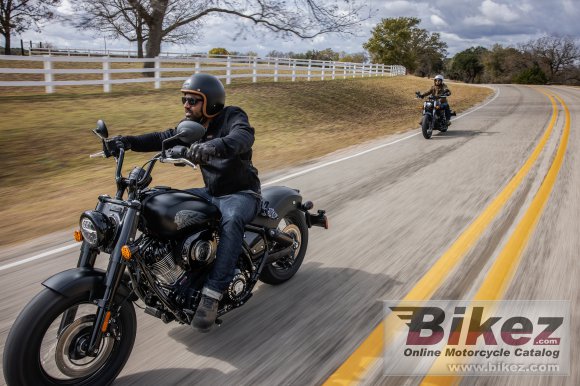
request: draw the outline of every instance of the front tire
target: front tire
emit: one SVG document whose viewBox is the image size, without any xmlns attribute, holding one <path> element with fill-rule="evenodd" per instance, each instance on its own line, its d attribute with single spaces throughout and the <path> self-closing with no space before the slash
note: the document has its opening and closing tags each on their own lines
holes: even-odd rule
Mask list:
<svg viewBox="0 0 580 386">
<path fill-rule="evenodd" d="M 88 292 L 74 297 L 66 297 L 46 287 L 28 304 L 16 319 L 7 339 L 4 351 L 3 364 L 5 379 L 8 385 L 110 385 L 124 367 L 132 350 L 136 333 L 136 316 L 132 303 L 125 301 L 117 315 L 111 318 L 110 329 L 115 332 L 111 336 L 103 338 L 99 353 L 96 357 L 82 356 L 75 350 L 76 344 L 90 332 L 97 307 L 92 303 Z M 69 309 L 75 310 L 76 318 L 71 322 L 61 327 L 62 314 Z"/>
<path fill-rule="evenodd" d="M 428 115 L 424 115 L 423 117 L 422 124 L 422 132 L 425 139 L 430 139 L 432 135 L 432 130 L 430 126 L 430 122 L 431 120 L 429 116 Z"/>
<path fill-rule="evenodd" d="M 273 285 L 280 284 L 290 279 L 297 272 L 303 261 L 307 249 L 308 241 L 308 228 L 304 214 L 301 210 L 295 209 L 287 214 L 281 221 L 278 228 L 282 231 L 293 236 L 296 242 L 298 242 L 298 247 L 291 256 L 287 256 L 269 264 L 264 267 L 259 277 L 262 282 Z"/>
</svg>

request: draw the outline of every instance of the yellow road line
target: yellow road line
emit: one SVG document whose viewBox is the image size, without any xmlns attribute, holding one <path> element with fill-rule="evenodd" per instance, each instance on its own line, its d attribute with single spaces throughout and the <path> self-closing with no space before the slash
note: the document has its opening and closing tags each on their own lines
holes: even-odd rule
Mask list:
<svg viewBox="0 0 580 386">
<path fill-rule="evenodd" d="M 543 149 L 554 127 L 558 114 L 557 105 L 552 97 L 548 96 L 552 104 L 552 116 L 547 129 L 532 153 L 522 167 L 497 196 L 457 239 L 447 251 L 443 254 L 409 292 L 402 301 L 419 301 L 429 299 L 471 248 L 516 190 L 529 172 Z M 388 317 L 380 323 L 351 355 L 325 382 L 324 386 L 337 385 L 347 385 L 354 384 L 361 380 L 371 366 L 380 356 L 386 342 L 391 337 L 385 337 L 384 331 L 386 327 L 390 326 L 395 320 Z"/>
<path fill-rule="evenodd" d="M 552 191 L 562 165 L 568 142 L 570 127 L 570 113 L 564 101 L 556 95 L 565 112 L 565 122 L 564 129 L 558 150 L 545 178 L 526 212 L 517 225 L 507 242 L 490 269 L 486 278 L 473 298 L 474 301 L 489 300 L 497 300 L 502 298 L 510 284 L 520 262 L 522 254 L 541 216 Z M 453 376 L 426 376 L 421 385 L 449 385 L 458 383 L 461 377 Z M 437 366 L 436 362 L 433 367 Z"/>
</svg>

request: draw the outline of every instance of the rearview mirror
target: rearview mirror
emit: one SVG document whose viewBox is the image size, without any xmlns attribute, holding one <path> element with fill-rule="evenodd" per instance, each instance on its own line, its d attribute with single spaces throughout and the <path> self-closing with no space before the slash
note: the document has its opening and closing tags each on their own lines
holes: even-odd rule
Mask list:
<svg viewBox="0 0 580 386">
<path fill-rule="evenodd" d="M 97 128 L 93 130 L 94 133 L 102 139 L 108 138 L 108 130 L 104 121 L 102 120 L 98 120 L 97 123 Z"/>
<path fill-rule="evenodd" d="M 177 133 L 174 138 L 177 138 L 183 142 L 187 144 L 192 144 L 200 139 L 205 135 L 206 131 L 205 127 L 199 123 L 193 121 L 185 120 L 180 123 L 177 127 Z"/>
</svg>

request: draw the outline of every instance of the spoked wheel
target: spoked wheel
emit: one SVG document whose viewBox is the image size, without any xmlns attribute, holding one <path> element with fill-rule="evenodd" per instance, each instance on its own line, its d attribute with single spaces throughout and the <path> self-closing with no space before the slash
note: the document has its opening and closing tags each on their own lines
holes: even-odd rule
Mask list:
<svg viewBox="0 0 580 386">
<path fill-rule="evenodd" d="M 288 234 L 294 238 L 295 242 L 295 247 L 292 252 L 276 261 L 266 265 L 260 275 L 260 280 L 268 284 L 280 284 L 290 279 L 298 270 L 304 258 L 306 252 L 308 241 L 308 229 L 304 215 L 301 211 L 296 209 L 287 214 L 280 222 L 278 228 L 283 232 Z"/>
<path fill-rule="evenodd" d="M 431 119 L 429 119 L 428 115 L 424 115 L 423 117 L 422 124 L 422 132 L 425 139 L 430 139 L 432 135 L 432 128 L 430 127 L 430 123 Z"/>
<path fill-rule="evenodd" d="M 102 340 L 97 352 L 90 355 L 86 352 L 97 308 L 89 299 L 89 293 L 67 298 L 49 289 L 45 289 L 28 304 L 15 321 L 6 343 L 3 360 L 4 374 L 8 385 L 106 385 L 111 384 L 125 364 L 132 350 L 136 332 L 136 318 L 133 306 L 130 302 L 124 302 L 118 313 L 114 313 L 109 322 L 109 328 Z"/>
</svg>

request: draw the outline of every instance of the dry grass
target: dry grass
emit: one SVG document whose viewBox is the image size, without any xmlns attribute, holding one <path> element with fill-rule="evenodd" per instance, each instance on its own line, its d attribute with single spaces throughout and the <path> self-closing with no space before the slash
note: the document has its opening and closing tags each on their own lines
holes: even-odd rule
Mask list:
<svg viewBox="0 0 580 386">
<path fill-rule="evenodd" d="M 0 193 L 3 199 L 0 205 L 0 245 L 18 242 L 60 229 L 75 226 L 80 212 L 94 206 L 98 194 L 114 192 L 114 162 L 110 159 L 89 159 L 88 154 L 99 150 L 100 144 L 89 129 L 93 128 L 97 119 L 102 118 L 107 122 L 111 134 L 137 134 L 165 129 L 176 124 L 184 114 L 177 86 L 172 89 L 151 90 L 127 89 L 109 94 L 21 94 L 17 96 L 0 96 L 0 157 L 2 164 L 0 171 Z M 425 90 L 432 84 L 429 80 L 411 77 L 353 79 L 317 82 L 234 84 L 228 87 L 228 104 L 240 106 L 246 110 L 256 131 L 254 161 L 261 173 L 302 163 L 344 147 L 417 127 L 420 103 L 414 99 L 414 90 Z M 189 169 L 158 165 L 154 175 L 154 184 L 188 187 L 202 184 L 200 178 Z M 492 92 L 488 89 L 452 84 L 452 105 L 459 113 L 484 99 Z M 127 168 L 142 164 L 147 158 L 146 154 L 130 153 L 125 162 Z"/>
</svg>

